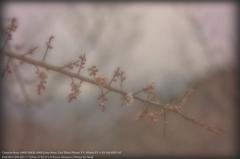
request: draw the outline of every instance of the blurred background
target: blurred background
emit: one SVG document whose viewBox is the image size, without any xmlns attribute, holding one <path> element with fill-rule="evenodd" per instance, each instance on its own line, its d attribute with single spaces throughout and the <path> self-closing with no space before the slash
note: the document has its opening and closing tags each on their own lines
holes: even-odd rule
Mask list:
<svg viewBox="0 0 240 159">
<path fill-rule="evenodd" d="M 120 107 L 121 101 L 116 94 L 110 94 L 104 113 L 98 106 L 97 97 L 100 90 L 84 82 L 79 98 L 69 104 L 66 97 L 70 92 L 70 85 L 71 79 L 53 72 L 48 72 L 48 78 L 47 89 L 39 96 L 36 90 L 38 79 L 35 73 L 35 68 L 28 65 L 16 66 L 13 72 L 4 77 L 3 93 L 5 118 L 4 123 L 4 148 L 9 151 L 32 150 L 47 150 L 82 151 L 86 150 L 103 151 L 121 151 L 125 155 L 156 155 L 179 156 L 213 156 L 217 155 L 230 156 L 234 154 L 236 149 L 235 102 L 235 55 L 234 51 L 235 39 L 235 7 L 233 3 L 145 3 L 28 3 L 24 3 L 4 3 L 3 23 L 14 17 L 18 20 L 18 27 L 8 47 L 20 54 L 26 52 L 31 48 L 37 46 L 36 52 L 32 57 L 40 60 L 46 48 L 46 42 L 50 36 L 54 35 L 53 49 L 49 51 L 46 61 L 51 64 L 60 66 L 75 60 L 79 55 L 86 54 L 88 66 L 96 65 L 101 73 L 110 78 L 114 70 L 119 66 L 126 74 L 125 90 L 132 92 L 139 90 L 151 82 L 155 82 L 157 93 L 163 104 L 182 96 L 185 90 L 193 85 L 198 84 L 195 92 L 184 107 L 185 112 L 196 118 L 216 127 L 221 127 L 225 133 L 221 135 L 216 135 L 188 121 L 173 113 L 167 113 L 167 123 L 166 135 L 163 137 L 163 121 L 161 116 L 154 126 L 149 121 L 141 120 L 135 120 L 138 112 L 144 108 L 138 101 L 129 106 Z M 87 75 L 86 70 L 82 75 Z"/>
</svg>

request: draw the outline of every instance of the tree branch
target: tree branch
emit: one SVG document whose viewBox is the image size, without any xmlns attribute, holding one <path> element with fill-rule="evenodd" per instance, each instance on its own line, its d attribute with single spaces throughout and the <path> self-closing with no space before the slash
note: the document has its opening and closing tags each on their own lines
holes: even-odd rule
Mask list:
<svg viewBox="0 0 240 159">
<path fill-rule="evenodd" d="M 13 52 L 5 52 L 5 54 L 4 55 L 10 57 L 8 58 L 13 58 L 35 66 L 37 66 L 47 69 L 45 70 L 50 70 L 62 74 L 71 78 L 75 78 L 90 84 L 92 84 L 99 87 L 99 84 L 94 80 L 76 73 L 73 73 L 64 69 L 63 67 L 56 66 L 46 63 L 43 61 L 36 60 Z M 167 104 L 161 104 L 158 102 L 153 101 L 139 97 L 135 93 L 132 97 L 136 100 L 148 105 L 154 106 L 164 110 L 164 111 L 168 111 L 173 112 L 181 116 L 182 118 L 195 124 L 206 129 L 207 130 L 216 134 L 221 134 L 222 130 L 218 128 L 210 126 L 207 124 L 197 120 L 189 116 L 184 114 L 182 109 L 180 109 L 179 105 L 173 104 L 175 105 Z M 127 94 L 128 92 L 123 91 L 119 89 L 113 87 L 109 85 L 108 85 L 101 86 L 109 91 L 110 91 L 114 92 L 123 96 Z"/>
</svg>

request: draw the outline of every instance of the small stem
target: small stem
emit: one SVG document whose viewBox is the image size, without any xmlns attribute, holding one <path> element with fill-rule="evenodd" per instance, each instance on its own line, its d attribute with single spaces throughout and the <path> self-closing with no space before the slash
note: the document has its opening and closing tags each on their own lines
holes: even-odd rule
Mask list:
<svg viewBox="0 0 240 159">
<path fill-rule="evenodd" d="M 45 61 L 47 54 L 50 48 L 51 50 L 52 48 L 51 43 L 54 37 L 55 36 L 50 36 L 47 43 L 46 44 L 46 50 L 42 59 L 42 62 Z"/>
<path fill-rule="evenodd" d="M 45 61 L 49 48 L 48 46 L 45 51 L 44 55 L 42 59 L 42 61 Z"/>
<path fill-rule="evenodd" d="M 112 82 L 115 80 L 116 74 L 114 74 L 108 85 L 111 86 Z"/>
</svg>

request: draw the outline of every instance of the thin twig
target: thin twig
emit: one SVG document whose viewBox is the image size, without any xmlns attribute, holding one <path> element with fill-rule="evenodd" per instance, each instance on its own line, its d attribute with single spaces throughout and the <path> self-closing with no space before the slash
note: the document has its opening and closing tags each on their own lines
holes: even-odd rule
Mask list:
<svg viewBox="0 0 240 159">
<path fill-rule="evenodd" d="M 51 43 L 54 37 L 55 36 L 50 36 L 48 42 L 46 44 L 46 49 L 44 53 L 44 55 L 42 59 L 42 61 L 45 61 L 46 58 L 48 53 L 49 49 L 52 49 Z"/>
</svg>

